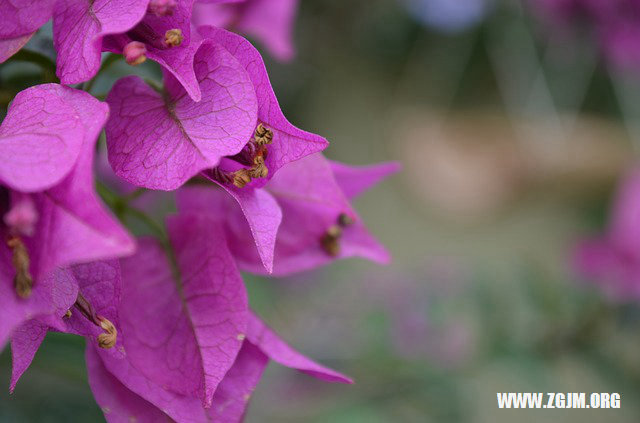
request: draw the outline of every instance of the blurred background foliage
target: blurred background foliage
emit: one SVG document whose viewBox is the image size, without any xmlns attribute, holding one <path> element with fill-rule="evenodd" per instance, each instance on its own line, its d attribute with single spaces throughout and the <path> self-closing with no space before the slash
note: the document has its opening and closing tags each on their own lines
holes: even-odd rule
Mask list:
<svg viewBox="0 0 640 423">
<path fill-rule="evenodd" d="M 271 78 L 286 115 L 300 127 L 325 135 L 332 142 L 326 153 L 330 158 L 357 165 L 393 159 L 403 163 L 404 171 L 358 199 L 356 206 L 372 231 L 393 252 L 394 264 L 384 269 L 361 261 L 341 262 L 315 272 L 274 280 L 246 276 L 253 307 L 286 339 L 305 353 L 356 378 L 355 386 L 328 385 L 272 364 L 255 393 L 248 415 L 248 422 L 542 422 L 636 422 L 640 413 L 640 307 L 606 297 L 602 290 L 577 279 L 568 266 L 572 248 L 581 237 L 603 231 L 615 182 L 634 161 L 640 121 L 640 76 L 611 71 L 601 60 L 589 33 L 570 39 L 552 38 L 522 1 L 441 0 L 302 0 L 296 29 L 297 57 L 291 64 L 266 60 Z M 87 386 L 82 339 L 51 333 L 13 395 L 0 392 L 0 421 L 100 421 L 102 417 Z M 623 406 L 618 410 L 498 410 L 495 392 L 620 392 Z M 19 89 L 54 77 L 48 69 L 14 60 L 0 68 L 0 102 L 5 106 Z M 113 81 L 133 70 L 120 61 L 97 79 L 93 92 L 104 95 Z M 51 56 L 46 30 L 28 48 Z M 0 355 L 0 380 L 9 381 L 10 353 Z M 132 71 L 159 80 L 159 70 L 150 62 Z"/>
</svg>

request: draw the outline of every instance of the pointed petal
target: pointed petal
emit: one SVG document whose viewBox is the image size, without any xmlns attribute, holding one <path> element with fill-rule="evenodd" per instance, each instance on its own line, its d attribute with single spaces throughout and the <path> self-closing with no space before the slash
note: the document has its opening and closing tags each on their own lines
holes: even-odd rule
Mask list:
<svg viewBox="0 0 640 423">
<path fill-rule="evenodd" d="M 353 383 L 352 379 L 335 371 L 325 367 L 311 360 L 293 349 L 287 344 L 271 329 L 263 323 L 261 319 L 252 312 L 249 318 L 249 324 L 247 330 L 247 340 L 256 346 L 272 360 L 280 364 L 303 372 L 320 379 L 331 382 L 348 383 Z"/>
<path fill-rule="evenodd" d="M 104 413 L 107 423 L 128 423 L 132 422 L 145 423 L 153 423 L 161 421 L 166 421 L 170 418 L 155 406 L 130 390 L 106 369 L 100 357 L 93 347 L 88 346 L 86 350 L 86 359 L 88 374 L 88 381 L 96 401 Z"/>
<path fill-rule="evenodd" d="M 180 395 L 165 388 L 157 384 L 151 379 L 147 377 L 139 370 L 131 364 L 129 357 L 123 359 L 119 359 L 107 354 L 103 351 L 96 351 L 95 347 L 89 347 L 100 356 L 105 367 L 119 382 L 132 392 L 154 405 L 177 422 L 186 423 L 208 423 L 209 421 L 202 406 L 201 401 L 195 397 Z M 101 395 L 96 395 L 97 399 L 102 406 L 100 398 L 105 398 Z M 92 382 L 92 390 L 94 386 Z"/>
<path fill-rule="evenodd" d="M 95 76 L 100 67 L 100 63 L 102 47 L 102 38 L 107 35 L 125 32 L 134 27 L 146 14 L 148 1 L 140 0 L 97 0 L 93 1 L 61 1 L 57 3 L 54 9 L 53 29 L 54 35 L 54 45 L 58 54 L 57 63 L 57 74 L 63 84 L 74 84 L 86 81 Z"/>
<path fill-rule="evenodd" d="M 261 377 L 268 363 L 268 358 L 260 349 L 248 342 L 244 342 L 241 350 L 233 366 L 225 376 L 214 395 L 212 407 L 206 411 L 212 422 L 233 423 L 242 422 L 251 396 Z"/>
<path fill-rule="evenodd" d="M 48 330 L 47 326 L 34 319 L 25 323 L 14 331 L 11 337 L 12 371 L 10 386 L 10 392 L 13 393 L 19 379 L 29 367 L 35 355 L 46 335 Z"/>
<path fill-rule="evenodd" d="M 335 179 L 328 161 L 319 153 L 288 164 L 274 177 L 266 188 L 274 197 L 282 209 L 283 216 L 279 231 L 275 250 L 273 275 L 283 276 L 328 264 L 334 260 L 352 257 L 360 257 L 384 264 L 389 263 L 389 255 L 381 244 L 373 238 L 352 208 Z M 353 218 L 354 223 L 342 229 L 342 234 L 339 240 L 340 250 L 336 256 L 332 256 L 322 248 L 322 239 L 328 229 L 336 224 L 341 213 Z M 245 254 L 237 257 L 240 269 L 258 273 L 263 273 L 253 257 Z M 231 237 L 231 245 L 242 242 L 247 236 L 237 229 Z"/>
<path fill-rule="evenodd" d="M 282 212 L 273 196 L 263 189 L 250 189 L 246 190 L 223 186 L 223 188 L 238 202 L 247 221 L 263 265 L 268 273 L 272 273 L 273 269 L 274 251 L 278 229 L 282 220 Z"/>
<path fill-rule="evenodd" d="M 209 44 L 204 44 L 195 56 L 195 68 L 204 99 L 197 103 L 190 99 L 183 90 L 173 89 L 176 85 L 167 76 L 167 86 L 172 96 L 167 101 L 136 77 L 123 78 L 115 84 L 107 99 L 112 109 L 112 116 L 106 126 L 109 160 L 115 172 L 124 179 L 135 185 L 154 189 L 173 190 L 204 169 L 216 166 L 222 157 L 238 153 L 252 136 L 256 123 L 257 102 L 248 76 L 237 60 L 222 48 Z"/>
<path fill-rule="evenodd" d="M 63 270 L 57 270 L 51 273 L 46 277 L 37 281 L 34 285 L 31 296 L 26 299 L 19 298 L 13 287 L 13 278 L 15 274 L 11 264 L 10 253 L 4 243 L 0 248 L 0 297 L 3 301 L 0 310 L 0 348 L 3 348 L 14 330 L 27 321 L 40 316 L 52 315 L 61 316 L 73 305 L 77 296 L 77 285 L 70 272 Z"/>
<path fill-rule="evenodd" d="M 397 162 L 389 162 L 360 167 L 352 166 L 337 162 L 329 161 L 336 180 L 342 190 L 348 199 L 353 199 L 380 182 L 388 176 L 401 170 L 401 165 Z"/>
<path fill-rule="evenodd" d="M 269 170 L 269 177 L 252 182 L 252 186 L 259 187 L 265 184 L 268 179 L 275 175 L 280 168 L 288 163 L 324 149 L 328 146 L 327 140 L 321 136 L 301 130 L 292 125 L 283 115 L 272 87 L 262 58 L 257 50 L 244 38 L 231 32 L 212 27 L 202 27 L 198 29 L 202 36 L 213 39 L 227 50 L 244 66 L 252 81 L 258 100 L 258 120 L 274 132 L 273 142 L 268 147 L 269 153 L 265 163 Z"/>
<path fill-rule="evenodd" d="M 242 254 L 247 248 L 248 243 L 254 242 L 262 264 L 268 273 L 273 272 L 273 260 L 277 234 L 282 218 L 282 213 L 274 197 L 263 189 L 241 189 L 219 185 L 238 203 L 231 204 L 222 196 L 220 191 L 212 188 L 204 187 L 188 187 L 178 192 L 177 201 L 179 210 L 203 214 L 216 214 L 225 213 L 221 210 L 227 210 L 226 214 L 228 218 L 224 223 L 230 226 L 240 226 L 239 231 L 246 233 L 247 223 L 251 236 L 242 243 L 233 243 L 230 247 L 235 257 Z M 238 220 L 237 204 L 243 212 L 244 218 Z M 256 256 L 253 251 L 248 255 L 252 258 Z"/>
<path fill-rule="evenodd" d="M 120 316 L 128 360 L 147 378 L 179 395 L 191 395 L 200 398 L 205 406 L 210 405 L 215 389 L 231 366 L 240 348 L 246 327 L 247 311 L 247 295 L 240 276 L 228 251 L 221 228 L 216 229 L 216 222 L 203 216 L 176 216 L 169 220 L 168 227 L 181 279 L 176 281 L 162 249 L 157 243 L 150 240 L 141 240 L 139 252 L 131 258 L 122 261 L 124 285 Z M 136 306 L 145 303 L 145 309 Z"/>
</svg>

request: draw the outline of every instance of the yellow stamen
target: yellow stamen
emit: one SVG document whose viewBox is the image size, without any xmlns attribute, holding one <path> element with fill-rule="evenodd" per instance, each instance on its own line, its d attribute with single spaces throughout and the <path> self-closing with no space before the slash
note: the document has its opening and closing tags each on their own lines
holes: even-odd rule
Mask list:
<svg viewBox="0 0 640 423">
<path fill-rule="evenodd" d="M 342 230 L 340 226 L 336 225 L 332 225 L 323 236 L 320 241 L 322 247 L 330 256 L 334 257 L 339 255 L 340 251 L 340 245 L 339 241 L 342 234 Z"/>
<path fill-rule="evenodd" d="M 184 38 L 180 29 L 172 29 L 165 32 L 165 44 L 170 47 L 174 47 L 179 46 L 182 42 Z"/>
<path fill-rule="evenodd" d="M 234 172 L 233 175 L 233 183 L 236 187 L 241 188 L 245 187 L 247 184 L 251 182 L 252 178 L 250 175 L 250 170 L 246 169 L 241 169 L 239 170 Z"/>
<path fill-rule="evenodd" d="M 117 341 L 117 331 L 115 327 L 112 322 L 107 319 L 103 317 L 97 317 L 100 321 L 100 327 L 106 331 L 98 336 L 98 343 L 99 347 L 105 349 L 109 349 L 114 347 Z"/>
<path fill-rule="evenodd" d="M 273 137 L 273 132 L 269 129 L 265 128 L 260 122 L 257 127 L 255 131 L 254 140 L 258 146 L 262 145 L 271 144 Z"/>
<path fill-rule="evenodd" d="M 18 237 L 12 237 L 8 239 L 7 244 L 12 250 L 12 261 L 16 274 L 14 278 L 14 284 L 17 295 L 23 298 L 29 298 L 32 292 L 33 279 L 30 273 L 30 259 L 25 243 Z"/>
</svg>

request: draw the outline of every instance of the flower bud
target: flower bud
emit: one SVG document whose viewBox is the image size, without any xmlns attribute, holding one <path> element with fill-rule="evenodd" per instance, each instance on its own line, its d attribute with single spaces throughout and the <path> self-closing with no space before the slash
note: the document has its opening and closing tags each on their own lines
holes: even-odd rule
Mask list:
<svg viewBox="0 0 640 423">
<path fill-rule="evenodd" d="M 168 16 L 172 15 L 176 6 L 176 0 L 151 0 L 148 6 L 148 11 L 153 14 L 159 17 Z"/>
<path fill-rule="evenodd" d="M 130 65 L 134 66 L 138 65 L 142 63 L 146 60 L 146 47 L 144 43 L 137 41 L 132 41 L 125 46 L 123 50 L 123 54 L 127 63 Z"/>
<path fill-rule="evenodd" d="M 4 216 L 4 222 L 14 234 L 18 235 L 31 236 L 33 235 L 38 218 L 38 213 L 32 200 L 28 195 L 19 195 L 14 198 L 11 208 Z"/>
</svg>

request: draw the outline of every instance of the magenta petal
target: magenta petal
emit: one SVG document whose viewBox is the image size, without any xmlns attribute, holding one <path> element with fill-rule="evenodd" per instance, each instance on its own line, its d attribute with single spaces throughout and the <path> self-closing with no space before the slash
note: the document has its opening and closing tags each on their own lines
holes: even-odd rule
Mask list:
<svg viewBox="0 0 640 423">
<path fill-rule="evenodd" d="M 41 247 L 37 250 L 38 272 L 46 272 L 54 267 L 89 261 L 120 257 L 132 254 L 135 249 L 135 242 L 103 205 L 94 191 L 92 166 L 97 133 L 101 129 L 97 127 L 92 140 L 85 142 L 82 152 L 74 169 L 62 182 L 41 195 L 41 214 L 35 243 Z"/>
<path fill-rule="evenodd" d="M 27 300 L 18 297 L 13 286 L 13 277 L 15 273 L 11 265 L 10 253 L 4 243 L 0 249 L 0 298 L 4 299 L 0 309 L 0 348 L 4 347 L 9 337 L 14 330 L 28 320 L 41 316 L 54 315 L 62 317 L 73 304 L 77 296 L 77 285 L 74 278 L 68 271 L 58 270 L 35 282 L 31 296 Z"/>
<path fill-rule="evenodd" d="M 169 417 L 153 405 L 130 390 L 124 385 L 106 369 L 100 357 L 93 347 L 89 346 L 86 350 L 86 359 L 89 383 L 94 396 L 109 423 L 128 423 L 132 422 L 143 423 L 153 423 L 161 421 L 168 421 Z"/>
<path fill-rule="evenodd" d="M 249 323 L 247 329 L 247 340 L 256 346 L 272 360 L 280 364 L 303 372 L 320 379 L 331 382 L 349 383 L 353 383 L 352 379 L 335 371 L 325 367 L 311 360 L 293 349 L 287 344 L 271 329 L 262 322 L 254 313 L 249 313 Z"/>
<path fill-rule="evenodd" d="M 321 154 L 317 153 L 286 165 L 270 182 L 266 188 L 276 199 L 282 209 L 283 217 L 276 245 L 274 260 L 274 275 L 286 275 L 324 265 L 336 259 L 342 259 L 350 257 L 360 257 L 384 264 L 388 263 L 390 258 L 384 247 L 369 234 L 366 228 L 355 213 L 334 177 L 330 164 Z M 335 225 L 340 214 L 345 214 L 351 217 L 355 222 L 344 229 L 339 242 L 341 251 L 334 258 L 322 248 L 321 239 L 329 227 Z M 261 273 L 254 260 L 243 261 L 241 256 L 238 261 L 240 269 Z M 239 240 L 243 236 L 238 234 Z"/>
<path fill-rule="evenodd" d="M 295 53 L 292 38 L 293 28 L 298 6 L 298 0 L 251 0 L 247 2 L 237 23 L 237 29 L 251 36 L 254 36 L 262 42 L 277 59 L 285 61 L 291 60 Z M 269 25 L 265 25 L 264 22 L 269 22 Z"/>
<path fill-rule="evenodd" d="M 327 140 L 320 136 L 299 129 L 292 125 L 283 115 L 272 87 L 262 58 L 257 50 L 244 38 L 234 33 L 217 28 L 204 26 L 198 29 L 202 36 L 211 38 L 228 50 L 245 68 L 251 78 L 258 100 L 258 120 L 274 132 L 273 142 L 268 147 L 269 153 L 266 160 L 266 164 L 269 170 L 269 179 L 284 165 L 313 153 L 324 150 L 328 145 Z M 265 184 L 266 180 L 261 179 L 254 182 L 253 186 L 258 187 Z"/>
<path fill-rule="evenodd" d="M 225 376 L 214 395 L 212 406 L 207 412 L 208 415 L 213 422 L 232 423 L 242 422 L 245 414 L 249 400 L 263 373 L 268 363 L 268 358 L 260 349 L 248 342 L 244 342 L 233 366 Z"/>
<path fill-rule="evenodd" d="M 181 47 L 166 50 L 148 47 L 147 57 L 162 65 L 165 70 L 165 86 L 168 92 L 178 95 L 181 90 L 177 85 L 181 85 L 182 89 L 188 94 L 193 101 L 200 102 L 203 94 L 200 85 L 201 78 L 196 75 L 195 60 L 195 56 L 205 40 L 204 40 L 195 33 L 190 44 Z M 174 78 L 167 78 L 167 72 Z"/>
<path fill-rule="evenodd" d="M 352 166 L 337 162 L 329 161 L 336 181 L 348 199 L 353 199 L 362 193 L 380 182 L 390 175 L 400 171 L 401 165 L 397 162 L 390 162 L 358 167 Z"/>
<path fill-rule="evenodd" d="M 236 259 L 241 255 L 243 250 L 247 250 L 247 244 L 253 242 L 256 246 L 262 264 L 268 273 L 273 272 L 273 260 L 277 234 L 282 218 L 282 213 L 278 204 L 271 194 L 262 189 L 240 189 L 220 185 L 236 200 L 244 215 L 244 219 L 237 219 L 237 209 L 235 205 L 229 203 L 220 195 L 220 191 L 211 188 L 195 187 L 190 187 L 178 193 L 177 202 L 180 210 L 203 214 L 216 214 L 227 210 L 226 224 L 232 226 L 243 226 L 238 231 L 246 233 L 247 222 L 251 233 L 241 247 L 237 241 L 230 245 Z M 248 256 L 256 257 L 253 251 Z"/>
<path fill-rule="evenodd" d="M 37 350 L 48 330 L 53 330 L 81 335 L 90 338 L 89 342 L 97 344 L 97 337 L 104 331 L 91 322 L 70 304 L 66 309 L 60 308 L 53 314 L 37 316 L 13 332 L 11 339 L 13 362 L 13 368 L 11 390 L 13 390 L 19 378 L 29 366 Z M 120 299 L 120 270 L 118 261 L 107 261 L 78 265 L 64 271 L 64 275 L 71 277 L 64 283 L 71 286 L 77 298 L 78 287 L 81 293 L 93 307 L 97 315 L 107 318 L 118 328 L 119 324 L 117 309 Z M 123 358 L 120 338 L 115 347 L 105 352 Z M 70 310 L 72 314 L 68 317 L 63 317 L 66 310 Z"/>
<path fill-rule="evenodd" d="M 132 184 L 154 189 L 170 190 L 175 189 L 202 170 L 216 166 L 222 157 L 238 153 L 251 137 L 255 128 L 257 104 L 251 83 L 243 68 L 230 54 L 220 47 L 207 44 L 201 47 L 195 58 L 195 68 L 204 98 L 197 103 L 190 99 L 184 91 L 180 93 L 170 89 L 175 94 L 166 100 L 136 77 L 123 78 L 115 84 L 107 99 L 113 114 L 106 126 L 109 161 L 117 174 Z"/>
<path fill-rule="evenodd" d="M 29 88 L 19 93 L 14 99 L 0 128 L 0 157 L 12 157 L 12 160 L 0 160 L 0 181 L 12 188 L 24 192 L 39 191 L 54 185 L 70 172 L 76 161 L 86 135 L 85 127 L 89 122 L 83 119 L 88 116 L 97 121 L 107 118 L 107 106 L 86 93 L 55 84 L 46 84 Z M 78 109 L 84 109 L 87 113 L 79 114 Z"/>
<path fill-rule="evenodd" d="M 224 186 L 225 190 L 238 202 L 246 218 L 263 265 L 268 273 L 272 273 L 273 269 L 274 252 L 276 241 L 276 237 L 282 218 L 282 212 L 273 196 L 263 189 L 240 189 Z"/>
<path fill-rule="evenodd" d="M 0 39 L 0 63 L 4 62 L 21 49 L 30 39 L 34 33 L 30 33 L 25 35 L 19 36 L 15 38 Z"/>
<path fill-rule="evenodd" d="M 95 146 L 98 136 L 107 118 L 108 106 L 85 93 L 56 85 L 52 85 L 54 90 L 63 92 L 66 97 L 73 100 L 72 116 L 76 117 L 82 124 L 83 133 L 79 135 L 79 147 L 71 171 L 56 185 L 37 196 L 40 216 L 34 240 L 29 242 L 33 247 L 34 276 L 40 277 L 56 267 L 82 262 L 119 257 L 133 253 L 135 245 L 133 240 L 101 203 L 94 191 L 93 180 L 93 161 Z"/>
<path fill-rule="evenodd" d="M 29 367 L 39 347 L 47 334 L 48 329 L 47 325 L 43 324 L 36 320 L 31 320 L 22 325 L 13 332 L 11 339 L 12 367 L 12 372 L 10 386 L 10 392 L 13 392 L 19 379 Z"/>
<path fill-rule="evenodd" d="M 75 265 L 70 268 L 78 284 L 80 291 L 93 307 L 97 315 L 108 319 L 118 330 L 120 326 L 118 308 L 121 297 L 121 279 L 120 264 L 116 259 L 108 261 L 98 261 L 86 264 Z M 91 322 L 76 309 L 72 309 L 72 317 L 61 319 L 50 327 L 66 333 L 71 333 L 87 337 L 90 344 L 98 345 L 98 336 L 103 333 L 103 330 Z M 115 347 L 105 351 L 106 354 L 111 354 L 119 358 L 124 357 L 122 337 L 118 336 Z"/>
<path fill-rule="evenodd" d="M 190 43 L 191 37 L 190 33 L 191 29 L 191 19 L 194 0 L 176 0 L 175 7 L 170 15 L 161 16 L 157 16 L 152 13 L 148 13 L 144 18 L 143 23 L 148 29 L 147 30 L 163 36 L 168 30 L 177 29 L 181 31 L 183 37 L 182 44 L 186 45 Z M 167 48 L 167 51 L 175 50 L 175 48 Z"/>
<path fill-rule="evenodd" d="M 0 39 L 16 38 L 28 34 L 33 33 L 50 19 L 52 15 L 52 11 L 55 0 L 34 0 L 12 1 L 4 0 L 0 2 L 0 17 L 2 17 L 2 24 L 0 27 Z"/>
<path fill-rule="evenodd" d="M 119 380 L 125 387 L 157 407 L 177 422 L 184 423 L 204 423 L 209 421 L 202 406 L 201 401 L 194 397 L 180 395 L 170 391 L 158 385 L 133 366 L 128 358 L 123 359 L 119 359 L 107 354 L 103 351 L 96 352 L 100 357 L 107 371 Z M 95 351 L 95 347 L 90 347 Z"/>
<path fill-rule="evenodd" d="M 215 229 L 216 223 L 203 216 L 181 216 L 169 219 L 168 227 L 178 266 L 181 272 L 180 281 L 175 281 L 163 250 L 155 241 L 143 240 L 137 255 L 122 261 L 124 288 L 120 316 L 128 360 L 144 377 L 177 394 L 199 397 L 205 406 L 210 405 L 214 391 L 232 364 L 239 350 L 246 329 L 247 309 L 247 296 L 241 278 L 227 249 L 221 228 Z M 138 304 L 146 304 L 143 309 Z"/>
<path fill-rule="evenodd" d="M 57 64 L 57 74 L 63 84 L 73 84 L 83 82 L 92 78 L 99 71 L 102 47 L 102 38 L 107 35 L 125 32 L 134 27 L 145 15 L 147 8 L 148 0 L 97 0 L 93 1 L 79 0 L 58 1 L 54 9 L 53 27 L 55 48 L 58 53 Z"/>
</svg>

